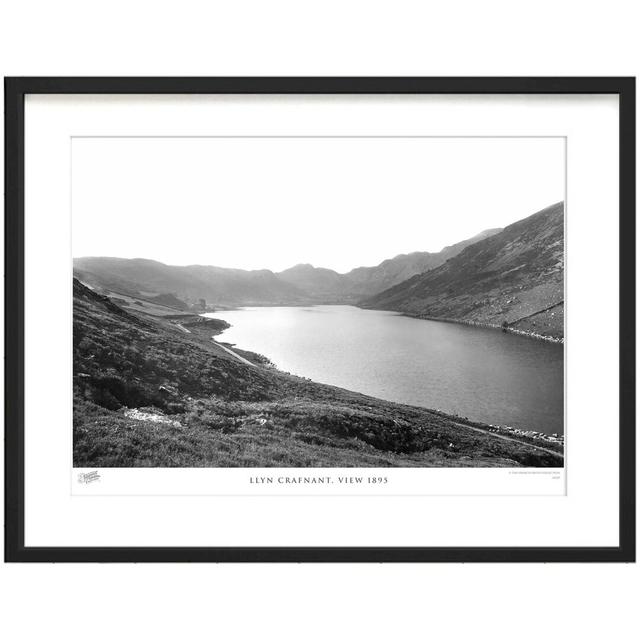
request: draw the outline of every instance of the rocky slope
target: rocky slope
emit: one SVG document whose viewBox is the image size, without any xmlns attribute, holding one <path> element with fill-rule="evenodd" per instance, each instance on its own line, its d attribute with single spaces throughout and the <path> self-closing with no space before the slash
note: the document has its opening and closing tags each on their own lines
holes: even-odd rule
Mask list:
<svg viewBox="0 0 640 640">
<path fill-rule="evenodd" d="M 411 278 L 361 302 L 363 307 L 398 311 L 419 317 L 503 326 L 513 329 L 557 339 L 563 338 L 564 306 L 564 203 L 558 203 L 513 224 L 498 233 L 473 244 L 437 268 Z"/>
</svg>

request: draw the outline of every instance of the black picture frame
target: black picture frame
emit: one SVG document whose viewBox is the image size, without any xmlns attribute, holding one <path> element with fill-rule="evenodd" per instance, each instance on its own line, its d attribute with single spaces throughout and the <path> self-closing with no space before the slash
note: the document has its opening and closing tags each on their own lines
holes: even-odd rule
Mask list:
<svg viewBox="0 0 640 640">
<path fill-rule="evenodd" d="M 635 562 L 635 136 L 635 77 L 218 77 L 5 77 L 5 484 L 5 561 L 10 562 Z M 26 94 L 228 94 L 615 94 L 619 96 L 620 282 L 620 340 L 619 349 L 620 403 L 619 545 L 615 547 L 304 547 L 26 547 L 24 541 L 24 225 L 24 99 Z"/>
</svg>

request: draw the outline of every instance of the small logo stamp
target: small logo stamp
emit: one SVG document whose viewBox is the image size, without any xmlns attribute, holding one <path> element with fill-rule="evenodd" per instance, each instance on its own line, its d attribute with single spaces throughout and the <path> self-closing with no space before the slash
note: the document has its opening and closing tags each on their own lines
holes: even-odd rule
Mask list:
<svg viewBox="0 0 640 640">
<path fill-rule="evenodd" d="M 98 471 L 92 471 L 90 472 L 80 473 L 78 477 L 78 482 L 81 484 L 88 484 L 100 480 L 100 476 Z"/>
</svg>

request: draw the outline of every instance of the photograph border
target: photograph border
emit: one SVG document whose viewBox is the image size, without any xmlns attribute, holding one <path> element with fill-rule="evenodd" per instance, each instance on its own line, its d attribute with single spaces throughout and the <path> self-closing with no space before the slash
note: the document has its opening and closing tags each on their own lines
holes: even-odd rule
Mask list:
<svg viewBox="0 0 640 640">
<path fill-rule="evenodd" d="M 5 79 L 5 561 L 14 562 L 635 562 L 635 224 L 635 77 L 466 77 L 444 78 L 414 77 L 220 77 L 29 77 Z M 25 141 L 24 116 L 26 94 L 413 94 L 617 94 L 619 98 L 619 176 L 620 268 L 619 371 L 620 380 L 619 453 L 619 545 L 614 547 L 26 547 L 24 535 L 24 476 L 25 460 L 24 437 L 24 157 Z"/>
</svg>

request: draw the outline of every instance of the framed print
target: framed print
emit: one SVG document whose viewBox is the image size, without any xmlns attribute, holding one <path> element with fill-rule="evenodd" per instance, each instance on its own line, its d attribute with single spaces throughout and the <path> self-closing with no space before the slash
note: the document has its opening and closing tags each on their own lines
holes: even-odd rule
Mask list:
<svg viewBox="0 0 640 640">
<path fill-rule="evenodd" d="M 6 559 L 10 561 L 297 561 L 324 562 L 635 561 L 635 82 L 633 78 L 9 78 L 5 80 L 6 238 Z"/>
</svg>

